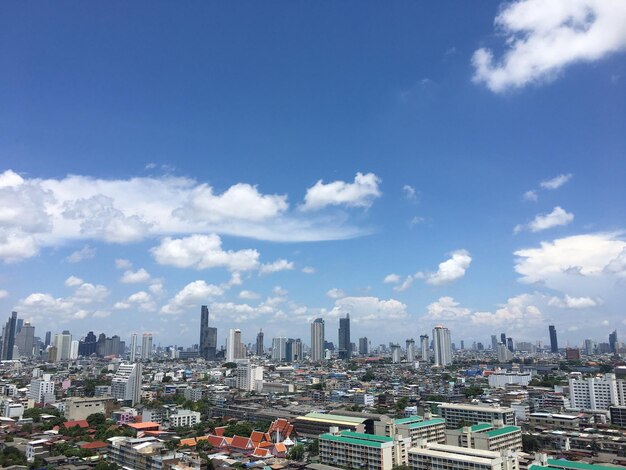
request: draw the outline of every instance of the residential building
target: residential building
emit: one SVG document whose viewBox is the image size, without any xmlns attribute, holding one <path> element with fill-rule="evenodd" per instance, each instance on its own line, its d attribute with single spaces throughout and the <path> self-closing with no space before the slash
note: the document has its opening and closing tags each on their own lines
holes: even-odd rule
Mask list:
<svg viewBox="0 0 626 470">
<path fill-rule="evenodd" d="M 68 330 L 64 330 L 61 334 L 56 334 L 54 342 L 56 349 L 57 353 L 56 357 L 56 361 L 65 361 L 70 359 L 71 346 L 72 340 L 72 336 Z"/>
<path fill-rule="evenodd" d="M 429 339 L 428 335 L 421 335 L 420 338 L 420 350 L 421 354 L 420 355 L 422 360 L 425 361 L 429 362 L 429 349 L 430 351 Z"/>
<path fill-rule="evenodd" d="M 34 351 L 34 339 L 35 327 L 33 326 L 27 320 L 23 325 L 18 334 L 16 334 L 14 344 L 18 348 L 20 356 L 29 358 L 33 357 Z"/>
<path fill-rule="evenodd" d="M 367 355 L 369 352 L 369 347 L 368 338 L 366 337 L 361 337 L 363 338 L 359 338 L 359 354 L 362 355 Z"/>
<path fill-rule="evenodd" d="M 311 361 L 318 362 L 324 360 L 325 328 L 325 321 L 321 318 L 316 318 L 311 324 Z"/>
<path fill-rule="evenodd" d="M 236 380 L 236 388 L 242 390 L 249 391 L 253 391 L 257 390 L 257 383 L 260 382 L 258 387 L 262 387 L 263 376 L 264 370 L 263 366 L 259 366 L 252 364 L 248 361 L 237 361 L 237 368 L 233 369 L 232 372 Z"/>
<path fill-rule="evenodd" d="M 131 336 L 130 350 L 129 357 L 130 362 L 133 363 L 136 361 L 137 343 L 137 334 L 134 332 Z"/>
<path fill-rule="evenodd" d="M 272 360 L 277 361 L 282 361 L 286 360 L 286 351 L 287 337 L 278 337 L 272 339 Z"/>
<path fill-rule="evenodd" d="M 408 453 L 409 467 L 412 470 L 429 470 L 433 469 L 442 470 L 515 470 L 519 468 L 518 458 L 513 453 L 502 455 L 500 452 L 432 443 L 428 443 L 424 441 L 410 449 Z"/>
<path fill-rule="evenodd" d="M 505 371 L 498 369 L 488 377 L 489 386 L 493 388 L 504 388 L 508 385 L 516 385 L 527 386 L 532 379 L 532 374 L 530 371 L 526 372 L 520 372 L 519 370 Z"/>
<path fill-rule="evenodd" d="M 482 423 L 492 423 L 497 421 L 505 425 L 515 425 L 515 414 L 513 409 L 504 407 L 481 405 L 443 403 L 439 405 L 439 415 L 444 418 L 448 429 L 455 429 L 459 428 L 461 424 L 468 424 L 472 425 Z"/>
<path fill-rule="evenodd" d="M 401 349 L 399 344 L 391 344 L 390 346 L 392 358 L 392 363 L 397 364 L 401 362 Z"/>
<path fill-rule="evenodd" d="M 186 427 L 190 427 L 200 422 L 201 418 L 200 412 L 193 411 L 189 410 L 178 409 L 169 415 L 169 428 Z"/>
<path fill-rule="evenodd" d="M 565 430 L 578 431 L 580 428 L 580 419 L 579 415 L 539 412 L 532 412 L 528 417 L 529 426 L 533 428 Z"/>
<path fill-rule="evenodd" d="M 610 352 L 616 354 L 617 352 L 617 332 L 615 329 L 609 336 L 609 348 Z"/>
<path fill-rule="evenodd" d="M 338 355 L 339 359 L 350 359 L 352 352 L 350 336 L 350 319 L 348 313 L 345 318 L 339 318 L 338 343 Z"/>
<path fill-rule="evenodd" d="M 517 452 L 522 450 L 522 435 L 521 428 L 516 426 L 497 426 L 493 424 L 485 423 L 481 423 L 471 426 L 467 426 L 453 430 L 446 430 L 446 444 L 449 445 L 493 451 L 508 451 Z"/>
<path fill-rule="evenodd" d="M 241 330 L 237 329 L 230 329 L 226 341 L 226 355 L 225 357 L 227 362 L 234 362 L 238 359 L 242 359 L 245 357 L 243 345 L 241 341 Z"/>
<path fill-rule="evenodd" d="M 294 422 L 294 427 L 298 435 L 309 438 L 316 438 L 321 434 L 328 431 L 329 427 L 336 427 L 340 430 L 347 430 L 362 433 L 366 432 L 366 424 L 367 418 L 354 416 L 348 416 L 340 415 L 312 412 L 302 416 L 297 417 Z"/>
<path fill-rule="evenodd" d="M 618 393 L 618 388 L 624 387 L 624 380 L 620 379 L 616 379 L 615 374 L 605 374 L 601 377 L 595 377 L 583 378 L 581 373 L 571 373 L 569 380 L 570 401 L 572 409 L 589 410 L 608 410 L 610 405 L 625 405 Z"/>
<path fill-rule="evenodd" d="M 406 361 L 410 363 L 416 362 L 415 361 L 416 357 L 415 350 L 415 342 L 412 338 L 406 340 Z"/>
<path fill-rule="evenodd" d="M 112 379 L 111 386 L 111 394 L 114 398 L 128 402 L 132 406 L 140 402 L 141 395 L 142 375 L 142 367 L 141 363 L 135 363 L 133 364 L 121 364 Z"/>
<path fill-rule="evenodd" d="M 42 376 L 31 380 L 29 395 L 29 398 L 33 400 L 35 404 L 44 403 L 55 403 L 55 383 L 51 379 L 51 374 L 43 374 Z"/>
<path fill-rule="evenodd" d="M 450 330 L 438 324 L 433 330 L 434 366 L 444 367 L 452 363 L 452 348 Z"/>
<path fill-rule="evenodd" d="M 410 439 L 411 446 L 417 445 L 419 441 L 424 439 L 428 442 L 445 443 L 445 420 L 441 418 L 432 418 L 428 415 L 427 420 L 420 416 L 415 415 L 404 418 L 394 419 L 385 416 L 374 423 L 376 435 L 383 435 L 391 437 L 397 434 Z"/>
<path fill-rule="evenodd" d="M 152 358 L 153 350 L 153 337 L 152 333 L 144 333 L 142 337 L 142 341 L 141 356 L 142 360 L 148 360 Z"/>
<path fill-rule="evenodd" d="M 513 353 L 509 350 L 505 344 L 501 343 L 500 342 L 497 346 L 497 357 L 499 362 L 509 362 L 511 361 L 513 357 Z"/>
<path fill-rule="evenodd" d="M 626 406 L 610 406 L 609 409 L 610 416 L 610 420 L 611 424 L 624 428 L 626 427 Z"/>
<path fill-rule="evenodd" d="M 90 414 L 101 413 L 105 415 L 109 415 L 109 410 L 111 399 L 109 398 L 97 397 L 72 397 L 66 399 L 64 403 L 64 417 L 69 421 L 85 420 Z"/>
<path fill-rule="evenodd" d="M 320 463 L 345 468 L 356 468 L 368 470 L 390 470 L 395 467 L 407 464 L 407 452 L 411 442 L 408 438 L 380 436 L 349 431 L 340 431 L 334 426 L 329 432 L 319 436 L 319 453 Z"/>
</svg>

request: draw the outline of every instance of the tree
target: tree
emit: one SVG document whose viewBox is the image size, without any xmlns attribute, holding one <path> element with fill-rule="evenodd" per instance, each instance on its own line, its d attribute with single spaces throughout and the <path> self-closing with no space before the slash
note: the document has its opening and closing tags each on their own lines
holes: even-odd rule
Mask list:
<svg viewBox="0 0 626 470">
<path fill-rule="evenodd" d="M 293 446 L 290 450 L 288 454 L 288 458 L 291 460 L 298 461 L 303 461 L 304 459 L 305 453 L 305 449 L 304 445 L 300 444 Z"/>
<path fill-rule="evenodd" d="M 167 375 L 163 377 L 162 382 L 163 383 L 168 383 L 172 381 L 172 377 L 168 375 Z"/>
<path fill-rule="evenodd" d="M 106 419 L 103 413 L 95 413 L 90 415 L 89 414 L 86 419 L 90 427 L 94 428 L 97 427 L 104 425 L 106 423 Z"/>
<path fill-rule="evenodd" d="M 375 375 L 373 371 L 372 370 L 368 370 L 363 376 L 361 380 L 363 381 L 370 382 L 374 380 L 375 379 Z"/>
<path fill-rule="evenodd" d="M 238 423 L 232 423 L 227 426 L 224 432 L 224 436 L 229 437 L 236 435 L 244 437 L 248 437 L 252 434 L 253 429 L 250 423 L 246 422 L 240 422 Z"/>
<path fill-rule="evenodd" d="M 234 362 L 227 362 L 223 364 L 222 363 L 222 367 L 229 369 L 233 369 L 237 368 L 237 364 Z"/>
<path fill-rule="evenodd" d="M 483 389 L 481 387 L 475 386 L 465 387 L 464 392 L 465 396 L 468 398 L 480 395 L 483 393 Z"/>
<path fill-rule="evenodd" d="M 101 460 L 96 464 L 95 469 L 96 470 L 115 470 L 119 469 L 118 465 L 114 463 L 109 463 L 105 460 Z"/>
<path fill-rule="evenodd" d="M 319 453 L 319 440 L 315 439 L 308 443 L 307 448 L 308 453 L 313 456 L 314 455 L 318 455 Z"/>
<path fill-rule="evenodd" d="M 522 441 L 523 451 L 527 453 L 533 453 L 539 450 L 540 446 L 539 442 L 535 436 L 528 434 L 522 434 Z"/>
</svg>

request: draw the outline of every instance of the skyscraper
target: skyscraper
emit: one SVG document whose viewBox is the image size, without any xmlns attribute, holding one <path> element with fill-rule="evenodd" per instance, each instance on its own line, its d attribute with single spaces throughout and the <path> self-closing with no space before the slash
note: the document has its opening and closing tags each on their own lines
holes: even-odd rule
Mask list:
<svg viewBox="0 0 626 470">
<path fill-rule="evenodd" d="M 144 333 L 142 339 L 142 343 L 141 356 L 143 360 L 151 359 L 153 350 L 153 337 L 151 333 Z"/>
<path fill-rule="evenodd" d="M 89 331 L 85 338 L 79 342 L 79 356 L 87 357 L 92 355 L 96 353 L 97 341 L 95 334 L 91 331 Z"/>
<path fill-rule="evenodd" d="M 209 326 L 209 311 L 207 306 L 203 305 L 201 308 L 200 337 L 200 341 L 199 345 L 200 351 L 200 357 L 201 357 L 208 361 L 212 361 L 216 359 L 217 341 L 217 328 Z"/>
<path fill-rule="evenodd" d="M 133 333 L 131 336 L 130 350 L 129 359 L 132 364 L 136 361 L 137 339 L 137 334 Z"/>
<path fill-rule="evenodd" d="M 549 325 L 549 332 L 550 340 L 551 352 L 554 353 L 558 353 L 558 347 L 557 334 L 556 329 L 554 325 Z"/>
<path fill-rule="evenodd" d="M 0 359 L 5 360 L 12 360 L 15 341 L 17 318 L 17 312 L 12 312 L 3 330 L 2 339 L 2 346 Z"/>
<path fill-rule="evenodd" d="M 340 318 L 339 322 L 338 339 L 338 357 L 341 359 L 350 359 L 351 355 L 350 327 L 350 319 L 348 313 L 345 318 Z"/>
<path fill-rule="evenodd" d="M 18 348 L 20 356 L 25 357 L 33 357 L 34 342 L 34 338 L 35 328 L 29 322 L 25 322 L 19 332 L 15 337 L 15 344 Z"/>
<path fill-rule="evenodd" d="M 241 359 L 245 357 L 244 349 L 243 345 L 241 341 L 241 330 L 237 329 L 230 329 L 226 341 L 226 354 L 225 358 L 227 362 L 233 362 L 237 359 Z"/>
<path fill-rule="evenodd" d="M 47 348 L 51 343 L 51 331 L 47 331 L 45 334 L 45 338 L 44 347 Z"/>
<path fill-rule="evenodd" d="M 311 360 L 316 362 L 324 360 L 325 328 L 325 321 L 321 318 L 317 318 L 311 324 Z"/>
<path fill-rule="evenodd" d="M 287 337 L 278 337 L 272 339 L 272 360 L 277 361 L 282 361 L 287 359 L 286 351 Z"/>
<path fill-rule="evenodd" d="M 132 406 L 139 403 L 141 396 L 142 374 L 142 367 L 141 363 L 135 363 L 133 364 L 121 364 L 112 379 L 111 384 L 111 395 L 117 399 L 127 401 Z"/>
<path fill-rule="evenodd" d="M 420 337 L 420 341 L 421 359 L 424 361 L 429 361 L 430 357 L 429 352 L 429 339 L 428 335 L 421 335 Z"/>
<path fill-rule="evenodd" d="M 452 351 L 450 330 L 438 324 L 433 330 L 434 361 L 435 366 L 444 367 L 452 363 Z"/>
<path fill-rule="evenodd" d="M 506 335 L 505 333 L 501 333 L 500 338 L 500 343 L 506 345 Z"/>
<path fill-rule="evenodd" d="M 410 363 L 415 362 L 415 342 L 412 338 L 406 340 L 406 361 Z"/>
<path fill-rule="evenodd" d="M 492 350 L 496 351 L 497 349 L 498 342 L 497 340 L 497 336 L 495 335 L 491 335 L 491 346 Z"/>
<path fill-rule="evenodd" d="M 60 334 L 55 335 L 55 346 L 57 350 L 56 361 L 70 360 L 71 345 L 72 341 L 72 336 L 68 330 L 65 330 Z"/>
<path fill-rule="evenodd" d="M 264 335 L 261 329 L 257 335 L 256 339 L 255 352 L 256 356 L 260 357 L 264 355 Z"/>
<path fill-rule="evenodd" d="M 359 338 L 359 354 L 362 355 L 367 355 L 369 352 L 369 345 L 367 336 L 362 338 Z"/>
<path fill-rule="evenodd" d="M 390 346 L 392 358 L 392 363 L 396 364 L 400 363 L 401 357 L 401 349 L 399 344 L 391 344 Z"/>
<path fill-rule="evenodd" d="M 617 333 L 615 329 L 609 336 L 609 346 L 610 352 L 615 353 L 613 354 L 617 353 Z"/>
</svg>

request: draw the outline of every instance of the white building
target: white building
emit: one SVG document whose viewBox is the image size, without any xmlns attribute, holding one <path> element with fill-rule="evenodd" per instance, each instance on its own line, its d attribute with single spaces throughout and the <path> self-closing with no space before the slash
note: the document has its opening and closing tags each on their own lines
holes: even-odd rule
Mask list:
<svg viewBox="0 0 626 470">
<path fill-rule="evenodd" d="M 615 374 L 606 374 L 602 377 L 597 377 L 583 378 L 581 373 L 571 373 L 569 380 L 570 401 L 572 409 L 591 410 L 608 410 L 610 405 L 625 405 L 624 398 L 626 386 L 624 379 L 616 379 Z"/>
<path fill-rule="evenodd" d="M 70 360 L 71 345 L 72 341 L 72 335 L 66 330 L 60 334 L 56 334 L 55 337 L 54 344 L 56 348 L 56 361 Z"/>
<path fill-rule="evenodd" d="M 272 360 L 277 361 L 282 361 L 286 359 L 286 351 L 287 337 L 278 337 L 272 339 Z"/>
<path fill-rule="evenodd" d="M 29 396 L 35 403 L 53 403 L 55 400 L 55 383 L 51 379 L 51 374 L 44 374 L 42 377 L 31 380 Z"/>
<path fill-rule="evenodd" d="M 153 337 L 151 333 L 144 333 L 142 338 L 142 342 L 141 357 L 144 360 L 152 358 L 153 342 Z"/>
<path fill-rule="evenodd" d="M 112 379 L 111 386 L 111 395 L 118 400 L 129 401 L 131 406 L 133 406 L 140 402 L 141 395 L 142 375 L 142 367 L 140 363 L 133 364 L 121 364 Z"/>
<path fill-rule="evenodd" d="M 237 329 L 230 329 L 228 335 L 226 339 L 226 362 L 235 362 L 236 359 L 243 359 L 245 355 L 243 345 L 241 341 L 241 330 Z"/>
<path fill-rule="evenodd" d="M 443 403 L 439 405 L 439 414 L 446 422 L 447 429 L 456 429 L 462 424 L 473 424 L 500 422 L 504 425 L 515 425 L 515 413 L 513 409 L 506 407 L 501 407 L 481 405 L 463 404 Z"/>
<path fill-rule="evenodd" d="M 505 371 L 498 369 L 488 377 L 489 386 L 493 388 L 504 388 L 508 385 L 513 385 L 511 384 L 526 386 L 528 385 L 532 378 L 531 372 Z"/>
<path fill-rule="evenodd" d="M 137 343 L 137 334 L 133 333 L 131 336 L 130 353 L 129 359 L 132 364 L 136 361 Z"/>
<path fill-rule="evenodd" d="M 15 402 L 10 401 L 6 400 L 2 405 L 2 416 L 8 418 L 16 418 L 21 419 L 24 413 L 25 408 L 23 404 Z"/>
<path fill-rule="evenodd" d="M 233 369 L 232 373 L 236 380 L 236 388 L 242 390 L 249 391 L 253 391 L 262 389 L 263 375 L 264 371 L 263 367 L 252 364 L 248 361 L 237 361 L 237 368 Z"/>
<path fill-rule="evenodd" d="M 74 360 L 78 358 L 79 342 L 80 341 L 74 340 L 71 341 L 69 359 Z"/>
<path fill-rule="evenodd" d="M 502 455 L 500 452 L 453 446 L 422 441 L 420 444 L 410 449 L 408 457 L 409 463 L 409 467 L 413 470 L 429 470 L 433 469 L 442 470 L 516 470 L 519 466 L 518 459 L 515 454 L 506 454 Z"/>
<path fill-rule="evenodd" d="M 434 364 L 436 366 L 444 367 L 452 363 L 452 351 L 450 330 L 438 324 L 433 330 Z"/>
<path fill-rule="evenodd" d="M 190 427 L 200 422 L 201 416 L 200 412 L 195 411 L 178 409 L 174 413 L 170 414 L 169 419 L 169 428 L 184 427 Z"/>
<path fill-rule="evenodd" d="M 312 361 L 320 361 L 324 359 L 325 324 L 323 318 L 317 318 L 311 325 L 311 354 L 310 356 Z"/>
<path fill-rule="evenodd" d="M 506 345 L 502 343 L 498 343 L 497 348 L 497 357 L 499 362 L 507 362 L 511 361 L 513 357 L 513 353 L 510 351 Z"/>
</svg>

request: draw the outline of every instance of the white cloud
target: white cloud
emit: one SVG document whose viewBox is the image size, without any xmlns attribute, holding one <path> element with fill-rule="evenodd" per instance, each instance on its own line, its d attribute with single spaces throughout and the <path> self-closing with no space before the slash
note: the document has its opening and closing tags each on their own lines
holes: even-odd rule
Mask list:
<svg viewBox="0 0 626 470">
<path fill-rule="evenodd" d="M 438 271 L 427 276 L 426 281 L 428 284 L 435 285 L 439 285 L 453 281 L 463 277 L 470 266 L 472 259 L 468 251 L 463 249 L 459 249 L 451 253 L 451 258 L 439 264 Z"/>
<path fill-rule="evenodd" d="M 513 330 L 522 330 L 535 325 L 543 325 L 544 319 L 542 312 L 535 304 L 537 300 L 535 295 L 529 294 L 523 294 L 508 299 L 506 303 L 494 312 L 473 312 L 471 319 L 472 323 L 479 325 L 504 325 Z"/>
<path fill-rule="evenodd" d="M 275 286 L 272 291 L 274 295 L 279 296 L 286 296 L 288 293 L 288 291 L 284 288 L 280 286 Z"/>
<path fill-rule="evenodd" d="M 600 302 L 590 297 L 572 297 L 566 294 L 562 299 L 558 297 L 553 297 L 548 301 L 548 305 L 561 308 L 578 309 L 582 309 L 594 307 L 598 306 Z"/>
<path fill-rule="evenodd" d="M 515 271 L 522 276 L 519 281 L 526 283 L 544 282 L 548 287 L 561 288 L 568 284 L 572 284 L 576 278 L 584 277 L 588 278 L 599 277 L 603 275 L 615 275 L 620 276 L 625 270 L 611 270 L 612 263 L 620 257 L 626 247 L 626 242 L 615 233 L 597 233 L 593 234 L 577 235 L 553 240 L 552 242 L 541 242 L 540 247 L 519 250 L 514 253 L 517 257 L 515 265 Z"/>
<path fill-rule="evenodd" d="M 336 299 L 340 298 L 345 297 L 345 295 L 344 291 L 338 288 L 332 288 L 326 292 L 326 296 L 332 299 Z"/>
<path fill-rule="evenodd" d="M 165 305 L 161 309 L 161 313 L 166 314 L 180 314 L 187 310 L 192 310 L 201 305 L 206 304 L 208 300 L 222 296 L 225 293 L 222 287 L 207 283 L 201 279 L 188 284 L 182 289 Z"/>
<path fill-rule="evenodd" d="M 408 290 L 412 285 L 415 278 L 415 277 L 410 275 L 405 278 L 405 279 L 401 284 L 393 287 L 393 290 L 397 292 L 402 292 Z"/>
<path fill-rule="evenodd" d="M 138 269 L 140 270 L 135 271 L 129 270 L 125 271 L 120 281 L 123 283 L 139 283 L 148 282 L 151 278 L 150 274 L 143 268 Z"/>
<path fill-rule="evenodd" d="M 158 297 L 159 297 L 164 294 L 164 288 L 163 283 L 161 280 L 157 280 L 152 282 L 148 288 L 149 291 L 154 295 Z"/>
<path fill-rule="evenodd" d="M 192 267 L 198 269 L 205 269 L 221 267 L 234 271 L 247 271 L 255 269 L 259 266 L 259 252 L 253 249 L 248 249 L 236 251 L 223 251 L 221 238 L 215 234 L 209 235 L 194 235 L 180 239 L 174 239 L 167 237 L 162 240 L 160 245 L 151 249 L 151 253 L 159 264 L 175 266 L 181 268 Z"/>
<path fill-rule="evenodd" d="M 388 283 L 394 284 L 400 282 L 400 277 L 399 275 L 394 273 L 390 273 L 383 279 L 383 283 L 389 284 Z"/>
<path fill-rule="evenodd" d="M 117 259 L 116 258 L 115 263 L 116 268 L 121 269 L 129 269 L 132 267 L 132 263 L 129 260 L 125 259 Z"/>
<path fill-rule="evenodd" d="M 335 318 L 341 317 L 345 317 L 346 314 L 350 314 L 351 321 L 355 323 L 378 322 L 386 322 L 392 320 L 404 320 L 408 317 L 407 306 L 403 303 L 394 299 L 390 299 L 386 300 L 371 296 L 363 297 L 343 297 L 336 300 L 333 308 L 329 312 L 324 312 L 327 316 Z"/>
<path fill-rule="evenodd" d="M 484 48 L 476 50 L 471 61 L 475 70 L 473 80 L 477 83 L 483 83 L 493 92 L 500 93 L 512 88 L 521 88 L 530 84 L 550 81 L 556 78 L 565 67 L 576 63 L 596 61 L 610 54 L 623 50 L 626 46 L 626 2 L 611 0 L 554 0 L 547 2 L 540 0 L 519 0 L 504 5 L 495 19 L 495 27 L 505 36 L 506 51 L 500 60 L 495 60 L 491 50 Z"/>
<path fill-rule="evenodd" d="M 105 300 L 110 294 L 109 290 L 104 285 L 96 285 L 89 283 L 83 283 L 79 285 L 70 299 L 75 303 L 88 304 L 101 302 Z"/>
<path fill-rule="evenodd" d="M 259 294 L 256 293 L 248 290 L 242 290 L 239 294 L 239 298 L 246 300 L 252 300 L 260 298 Z"/>
<path fill-rule="evenodd" d="M 84 283 L 84 281 L 83 280 L 79 278 L 74 276 L 70 276 L 64 281 L 65 286 L 69 287 L 73 287 L 78 286 Z"/>
<path fill-rule="evenodd" d="M 316 271 L 314 267 L 310 266 L 306 266 L 302 268 L 301 271 L 306 274 L 314 274 Z"/>
<path fill-rule="evenodd" d="M 529 190 L 524 193 L 523 198 L 524 200 L 529 201 L 536 202 L 538 199 L 538 194 L 536 190 Z"/>
<path fill-rule="evenodd" d="M 518 225 L 514 228 L 514 232 L 518 233 L 526 229 L 530 230 L 532 232 L 536 232 L 546 230 L 554 227 L 567 225 L 574 220 L 574 214 L 566 211 L 559 206 L 556 206 L 553 211 L 547 214 L 538 214 L 531 222 L 526 225 Z"/>
<path fill-rule="evenodd" d="M 304 203 L 300 208 L 305 211 L 316 210 L 329 206 L 345 205 L 351 207 L 361 207 L 365 208 L 370 207 L 374 199 L 379 198 L 381 194 L 379 187 L 380 179 L 373 173 L 364 174 L 357 173 L 353 183 L 347 183 L 343 181 L 336 181 L 326 184 L 321 180 L 307 190 Z"/>
<path fill-rule="evenodd" d="M 417 192 L 413 186 L 407 184 L 403 186 L 403 192 L 406 199 L 412 201 L 416 201 L 417 199 Z"/>
<path fill-rule="evenodd" d="M 169 176 L 132 178 L 123 180 L 107 180 L 75 175 L 59 179 L 23 178 L 10 170 L 0 173 L 0 258 L 6 262 L 14 262 L 35 256 L 41 247 L 56 247 L 80 240 L 102 241 L 112 243 L 127 243 L 148 238 L 179 235 L 216 233 L 276 241 L 311 241 L 344 239 L 362 235 L 365 231 L 350 224 L 345 215 L 304 216 L 300 211 L 290 211 L 286 195 L 261 194 L 256 186 L 237 182 L 219 194 L 211 187 L 192 179 Z M 366 181 L 359 185 L 361 195 L 352 200 L 350 195 L 358 191 L 338 191 L 345 204 L 363 205 L 373 197 L 367 190 L 367 181 L 372 177 L 360 175 Z M 119 269 L 130 269 L 128 265 Z"/>
<path fill-rule="evenodd" d="M 540 187 L 543 189 L 554 190 L 559 188 L 569 181 L 573 175 L 571 174 L 560 174 L 555 177 L 551 179 L 540 182 Z"/>
<path fill-rule="evenodd" d="M 0 299 L 2 299 L 8 297 L 9 293 L 7 290 L 1 289 L 0 290 Z"/>
<path fill-rule="evenodd" d="M 86 260 L 94 258 L 96 251 L 94 247 L 86 246 L 81 249 L 73 252 L 67 258 L 66 256 L 66 261 L 73 263 L 77 263 Z"/>
<path fill-rule="evenodd" d="M 156 310 L 156 304 L 152 296 L 148 293 L 144 291 L 138 291 L 138 292 L 131 294 L 128 298 L 121 302 L 119 302 L 114 305 L 114 308 L 119 309 L 127 309 L 135 307 L 142 311 L 147 311 L 151 312 Z"/>
<path fill-rule="evenodd" d="M 469 309 L 458 306 L 460 305 L 451 297 L 445 296 L 439 298 L 437 301 L 432 303 L 427 306 L 426 318 L 432 321 L 438 322 L 441 321 L 454 321 L 468 317 L 471 313 Z"/>
<path fill-rule="evenodd" d="M 294 270 L 294 263 L 283 259 L 279 259 L 271 263 L 261 265 L 259 271 L 260 275 L 266 275 L 272 273 L 288 270 Z"/>
</svg>

